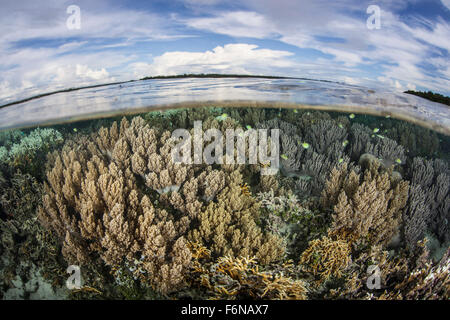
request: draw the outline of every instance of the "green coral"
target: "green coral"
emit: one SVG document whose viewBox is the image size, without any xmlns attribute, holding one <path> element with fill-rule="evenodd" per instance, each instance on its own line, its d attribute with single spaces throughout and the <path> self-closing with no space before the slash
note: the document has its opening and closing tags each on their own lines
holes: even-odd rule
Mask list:
<svg viewBox="0 0 450 320">
<path fill-rule="evenodd" d="M 10 148 L 12 144 L 19 142 L 21 138 L 22 138 L 24 134 L 22 131 L 18 130 L 7 130 L 9 131 L 4 131 L 0 132 L 0 146 L 3 146 L 7 148 Z"/>
<path fill-rule="evenodd" d="M 17 143 L 13 143 L 9 148 L 5 146 L 0 147 L 0 163 L 12 169 L 19 169 L 23 172 L 27 172 L 35 176 L 40 176 L 41 169 L 40 166 L 48 152 L 54 147 L 60 144 L 64 141 L 62 134 L 58 131 L 54 129 L 48 128 L 43 129 L 37 128 L 21 138 Z"/>
<path fill-rule="evenodd" d="M 306 248 L 310 240 L 317 238 L 326 234 L 331 221 L 328 215 L 312 208 L 310 208 L 308 202 L 301 203 L 292 192 L 288 192 L 284 195 L 275 196 L 273 190 L 266 192 L 261 192 L 257 194 L 257 198 L 261 203 L 264 222 L 267 229 L 271 232 L 280 236 L 286 241 L 289 257 L 295 258 Z"/>
<path fill-rule="evenodd" d="M 0 146 L 0 163 L 5 163 L 9 158 L 9 153 L 5 146 Z"/>
</svg>

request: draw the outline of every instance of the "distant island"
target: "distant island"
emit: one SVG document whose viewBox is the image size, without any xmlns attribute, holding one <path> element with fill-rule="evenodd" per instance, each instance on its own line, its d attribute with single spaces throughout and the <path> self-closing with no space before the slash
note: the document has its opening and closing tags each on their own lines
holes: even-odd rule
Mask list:
<svg viewBox="0 0 450 320">
<path fill-rule="evenodd" d="M 426 92 L 408 90 L 403 93 L 413 94 L 414 95 L 419 96 L 428 100 L 444 104 L 448 106 L 450 106 L 450 97 L 442 95 L 438 93 L 434 93 L 430 91 Z"/>
<path fill-rule="evenodd" d="M 142 80 L 165 79 L 188 78 L 255 78 L 278 79 L 300 79 L 298 78 L 287 77 L 279 76 L 275 76 L 253 75 L 231 74 L 206 74 L 200 73 L 202 74 L 190 74 L 172 75 L 162 76 L 164 75 L 154 76 L 150 76 L 139 79 Z"/>
</svg>

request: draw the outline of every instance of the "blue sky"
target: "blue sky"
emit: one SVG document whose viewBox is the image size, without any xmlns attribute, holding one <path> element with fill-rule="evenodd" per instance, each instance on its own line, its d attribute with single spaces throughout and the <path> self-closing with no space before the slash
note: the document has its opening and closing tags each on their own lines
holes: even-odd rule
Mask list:
<svg viewBox="0 0 450 320">
<path fill-rule="evenodd" d="M 450 96 L 450 0 L 389 0 L 355 1 L 345 0 L 323 1 L 268 0 L 228 1 L 215 0 L 133 1 L 105 0 L 75 0 L 19 1 L 1 0 L 0 8 L 0 104 L 34 94 L 64 88 L 114 81 L 137 79 L 145 76 L 190 73 L 234 73 L 290 76 L 332 80 L 375 88 L 383 88 L 396 91 L 412 90 L 430 90 Z M 80 29 L 69 29 L 66 22 L 70 15 L 66 10 L 71 4 L 80 7 Z M 367 20 L 373 15 L 366 11 L 371 4 L 380 8 L 380 29 L 367 28 Z"/>
</svg>

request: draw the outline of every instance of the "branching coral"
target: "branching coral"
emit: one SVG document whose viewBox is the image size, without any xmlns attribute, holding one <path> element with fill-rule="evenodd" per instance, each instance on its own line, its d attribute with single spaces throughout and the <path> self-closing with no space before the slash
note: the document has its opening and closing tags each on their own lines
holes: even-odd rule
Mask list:
<svg viewBox="0 0 450 320">
<path fill-rule="evenodd" d="M 403 146 L 397 144 L 397 142 L 384 136 L 375 133 L 366 126 L 358 123 L 356 123 L 351 126 L 350 133 L 350 159 L 355 161 L 359 160 L 362 154 L 367 153 L 379 159 L 386 168 L 399 163 L 404 164 L 406 160 L 405 151 Z"/>
<path fill-rule="evenodd" d="M 226 187 L 217 195 L 217 202 L 210 202 L 206 209 L 199 213 L 198 218 L 199 222 L 199 226 L 191 232 L 189 237 L 191 241 L 201 243 L 210 249 L 214 257 L 229 255 L 236 257 L 239 256 L 256 256 L 258 260 L 265 264 L 279 259 L 282 257 L 284 250 L 281 239 L 271 234 L 264 234 L 256 222 L 259 217 L 259 203 L 249 196 L 242 193 L 240 186 L 242 182 L 242 176 L 238 171 L 234 171 L 227 179 Z"/>
<path fill-rule="evenodd" d="M 309 246 L 302 254 L 299 262 L 302 266 L 304 270 L 311 273 L 315 276 L 319 277 L 317 284 L 320 284 L 332 277 L 338 278 L 342 276 L 344 271 L 348 266 L 351 260 L 350 255 L 350 248 L 347 242 L 343 240 L 333 240 L 327 237 L 323 237 L 320 239 L 312 240 L 309 245 Z"/>
<path fill-rule="evenodd" d="M 349 160 L 344 151 L 346 144 L 344 141 L 346 137 L 346 129 L 340 127 L 332 120 L 309 119 L 305 112 L 299 122 L 303 119 L 308 126 L 309 130 L 299 127 L 287 122 L 277 119 L 266 121 L 257 125 L 258 128 L 276 128 L 280 130 L 281 147 L 280 152 L 280 161 L 282 173 L 287 176 L 298 178 L 300 186 L 299 191 L 305 195 L 313 194 L 315 195 L 320 193 L 322 189 L 329 171 L 338 163 Z M 302 138 L 301 133 L 302 129 L 305 129 L 306 138 Z"/>
<path fill-rule="evenodd" d="M 394 125 L 389 128 L 385 134 L 390 138 L 396 141 L 407 150 L 407 154 L 411 157 L 421 156 L 426 157 L 435 154 L 439 149 L 439 138 L 436 132 L 410 123 L 396 121 Z"/>
<path fill-rule="evenodd" d="M 259 123 L 265 121 L 267 113 L 265 109 L 259 108 L 250 108 L 242 109 L 230 108 L 226 108 L 224 111 L 229 114 L 231 118 L 236 119 L 244 127 L 248 125 L 253 126 Z"/>
<path fill-rule="evenodd" d="M 311 126 L 306 135 L 306 140 L 310 142 L 311 145 L 316 152 L 320 154 L 326 154 L 333 153 L 329 150 L 333 144 L 337 143 L 337 146 L 342 146 L 343 143 L 347 136 L 346 128 L 341 128 L 332 120 L 323 120 Z"/>
<path fill-rule="evenodd" d="M 352 254 L 352 260 L 344 275 L 344 285 L 341 285 L 339 288 L 330 290 L 330 297 L 334 298 L 357 299 L 371 299 L 374 294 L 380 295 L 383 292 L 392 291 L 399 280 L 404 278 L 408 273 L 408 261 L 403 257 L 391 257 L 387 251 L 383 250 L 381 245 L 368 247 L 363 250 L 354 251 Z"/>
<path fill-rule="evenodd" d="M 21 142 L 20 141 L 22 137 L 23 139 L 24 134 L 22 131 L 18 130 L 8 130 L 6 131 L 1 131 L 0 134 L 0 146 L 4 146 L 4 147 L 9 149 L 13 144 Z"/>
<path fill-rule="evenodd" d="M 350 128 L 350 156 L 351 160 L 359 160 L 360 156 L 363 154 L 366 147 L 369 143 L 371 139 L 371 135 L 372 133 L 370 129 L 364 125 L 358 123 L 354 123 Z"/>
<path fill-rule="evenodd" d="M 428 258 L 429 253 L 425 246 L 426 242 L 422 241 L 418 243 L 418 249 L 420 254 L 414 267 L 409 270 L 406 276 L 401 280 L 396 283 L 391 291 L 385 291 L 379 299 L 396 299 L 419 300 L 430 300 L 443 299 L 448 300 L 450 297 L 450 249 L 447 249 L 446 253 L 439 262 L 435 266 Z"/>
<path fill-rule="evenodd" d="M 369 142 L 366 147 L 365 152 L 373 155 L 383 160 L 387 164 L 386 167 L 390 166 L 389 164 L 393 165 L 398 162 L 405 163 L 406 157 L 404 154 L 404 150 L 403 146 L 399 145 L 394 140 L 384 137 L 385 138 L 375 137 L 373 142 Z"/>
<path fill-rule="evenodd" d="M 194 243 L 191 248 L 194 259 L 191 269 L 190 280 L 193 284 L 207 289 L 213 299 L 261 299 L 304 300 L 307 292 L 305 283 L 301 280 L 295 280 L 284 275 L 283 272 L 265 271 L 260 271 L 259 264 L 255 258 L 243 257 L 235 257 L 227 256 L 218 258 L 216 261 L 209 262 L 210 258 L 206 248 Z M 289 271 L 290 266 L 285 266 L 285 271 Z"/>
<path fill-rule="evenodd" d="M 389 172 L 379 173 L 379 166 L 375 165 L 365 171 L 363 178 L 352 170 L 348 174 L 347 164 L 343 162 L 341 166 L 333 169 L 322 196 L 322 204 L 324 208 L 332 208 L 334 212 L 332 226 L 329 232 L 331 235 L 350 240 L 363 239 L 367 238 L 372 244 L 388 243 L 397 231 L 398 226 L 401 219 L 402 210 L 406 204 L 409 186 L 408 182 L 403 181 L 392 183 Z"/>
<path fill-rule="evenodd" d="M 412 184 L 410 188 L 407 205 L 404 211 L 403 218 L 404 223 L 403 230 L 405 240 L 407 248 L 411 251 L 415 248 L 418 241 L 423 239 L 427 230 L 427 226 L 429 219 L 430 212 L 426 200 L 426 193 L 422 189 L 420 185 Z"/>
<path fill-rule="evenodd" d="M 93 253 L 97 253 L 109 265 L 118 265 L 126 258 L 129 262 L 144 257 L 143 270 L 147 273 L 153 284 L 162 292 L 174 289 L 181 284 L 183 271 L 189 264 L 189 252 L 182 236 L 186 230 L 188 221 L 184 218 L 175 221 L 173 217 L 163 210 L 155 209 L 148 197 L 139 193 L 134 176 L 129 169 L 121 171 L 114 161 L 108 164 L 97 155 L 93 155 L 89 161 L 81 152 L 76 153 L 72 150 L 62 152 L 62 158 L 56 158 L 55 165 L 48 175 L 48 183 L 45 187 L 44 205 L 39 214 L 40 221 L 57 232 L 64 241 L 63 253 L 67 260 L 82 263 L 89 261 Z"/>
<path fill-rule="evenodd" d="M 258 129 L 280 129 L 280 157 L 282 170 L 288 174 L 297 171 L 301 170 L 301 162 L 304 157 L 305 149 L 300 146 L 304 142 L 299 134 L 299 129 L 294 125 L 279 119 L 273 119 L 260 123 L 256 124 Z"/>
<path fill-rule="evenodd" d="M 416 156 L 408 170 L 407 175 L 411 179 L 413 190 L 409 198 L 404 217 L 405 223 L 405 237 L 410 248 L 413 248 L 418 240 L 422 238 L 426 230 L 430 230 L 436 234 L 441 242 L 446 242 L 450 241 L 450 234 L 448 225 L 450 220 L 450 172 L 446 162 L 438 159 L 434 160 L 426 160 Z"/>
</svg>

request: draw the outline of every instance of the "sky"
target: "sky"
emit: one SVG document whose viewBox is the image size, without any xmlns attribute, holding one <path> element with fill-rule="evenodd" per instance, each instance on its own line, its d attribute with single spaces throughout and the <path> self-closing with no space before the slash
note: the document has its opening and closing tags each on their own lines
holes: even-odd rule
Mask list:
<svg viewBox="0 0 450 320">
<path fill-rule="evenodd" d="M 145 0 L 138 1 L 100 0 L 47 0 L 43 1 L 25 0 L 0 0 L 0 105 L 36 94 L 60 89 L 116 81 L 125 81 L 149 76 L 191 73 L 222 73 L 287 76 L 329 80 L 394 91 L 417 90 L 429 90 L 450 96 L 450 0 L 312 0 L 308 1 L 298 0 Z"/>
</svg>

